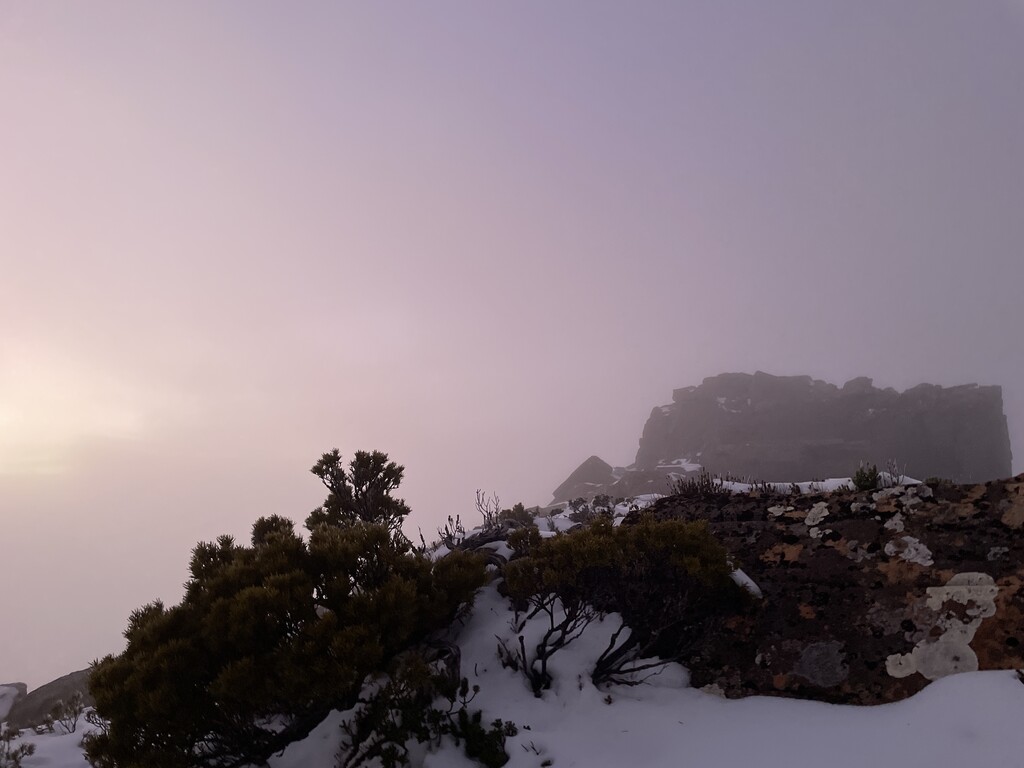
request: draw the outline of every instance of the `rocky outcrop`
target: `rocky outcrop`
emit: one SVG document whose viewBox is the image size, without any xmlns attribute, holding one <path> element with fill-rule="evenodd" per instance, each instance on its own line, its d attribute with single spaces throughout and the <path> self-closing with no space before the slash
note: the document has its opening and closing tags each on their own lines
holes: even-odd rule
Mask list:
<svg viewBox="0 0 1024 768">
<path fill-rule="evenodd" d="M 8 713 L 15 704 L 27 695 L 27 686 L 23 683 L 12 683 L 0 684 L 0 722 L 6 721 Z"/>
<path fill-rule="evenodd" d="M 76 692 L 82 693 L 84 704 L 90 707 L 94 702 L 89 693 L 88 686 L 89 670 L 85 669 L 65 675 L 32 691 L 15 702 L 8 713 L 7 720 L 11 727 L 21 729 L 41 724 L 54 707 L 60 701 L 67 701 Z"/>
<path fill-rule="evenodd" d="M 917 478 L 940 477 L 966 483 L 1009 477 L 1011 473 L 1011 449 L 1000 387 L 970 385 L 946 388 L 925 383 L 900 393 L 893 389 L 877 389 L 869 378 L 855 378 L 841 387 L 804 376 L 775 376 L 760 372 L 723 374 L 705 379 L 701 385 L 677 389 L 670 404 L 654 408 L 645 425 L 634 464 L 603 485 L 577 486 L 577 495 L 630 495 L 635 485 L 664 493 L 671 476 L 693 471 L 697 463 L 713 474 L 785 482 L 850 476 L 862 461 L 882 466 L 894 460 L 906 474 Z M 568 501 L 565 484 L 555 493 L 555 502 Z"/>
<path fill-rule="evenodd" d="M 980 482 L 1011 475 L 1011 452 L 1000 387 L 969 385 L 946 388 L 925 383 L 902 392 L 875 388 L 869 378 L 852 379 L 841 388 L 806 376 L 780 377 L 759 372 L 751 374 L 725 374 L 705 379 L 701 386 L 675 390 L 672 404 L 654 409 L 643 431 L 635 467 L 650 470 L 682 457 L 701 463 L 708 471 L 777 481 L 849 476 L 861 460 L 880 465 L 895 459 L 911 477 L 944 477 L 959 482 Z"/>
<path fill-rule="evenodd" d="M 710 686 L 732 697 L 773 694 L 848 703 L 872 704 L 906 698 L 937 678 L 963 671 L 1024 668 L 1024 475 L 1011 480 L 969 485 L 921 485 L 864 492 L 794 495 L 709 493 L 692 498 L 668 497 L 649 508 L 656 517 L 707 521 L 735 564 L 754 581 L 764 596 L 720 623 L 695 628 L 681 654 L 696 686 Z"/>
<path fill-rule="evenodd" d="M 561 501 L 583 496 L 588 497 L 594 493 L 594 489 L 609 486 L 617 479 L 611 466 L 595 455 L 592 455 L 575 470 L 568 477 L 554 492 L 555 499 Z"/>
</svg>

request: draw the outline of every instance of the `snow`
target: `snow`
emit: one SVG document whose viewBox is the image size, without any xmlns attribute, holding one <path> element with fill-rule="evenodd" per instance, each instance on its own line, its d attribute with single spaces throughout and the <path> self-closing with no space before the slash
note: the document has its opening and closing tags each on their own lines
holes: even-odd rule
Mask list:
<svg viewBox="0 0 1024 768">
<path fill-rule="evenodd" d="M 483 709 L 485 723 L 499 717 L 517 723 L 520 733 L 508 739 L 509 768 L 534 768 L 549 759 L 555 768 L 607 766 L 730 768 L 862 768 L 874 765 L 907 768 L 949 768 L 982 765 L 986 768 L 1020 768 L 1024 763 L 1024 687 L 1013 672 L 975 672 L 944 677 L 907 701 L 873 707 L 843 706 L 770 697 L 731 700 L 689 687 L 687 670 L 672 663 L 641 685 L 594 688 L 587 672 L 618 623 L 615 615 L 591 626 L 580 639 L 551 657 L 556 683 L 538 700 L 520 675 L 501 667 L 495 652 L 495 637 L 514 638 L 507 602 L 492 584 L 480 591 L 473 613 L 460 635 L 463 674 L 482 689 L 470 706 Z M 268 761 L 271 768 L 330 768 L 335 762 L 343 713 L 334 712 L 304 739 Z M 24 768 L 87 768 L 78 743 L 90 726 L 82 722 L 74 735 L 24 733 L 23 740 L 37 745 L 36 753 L 24 761 Z M 413 750 L 413 768 L 459 768 L 473 765 L 452 742 L 432 751 Z"/>
<path fill-rule="evenodd" d="M 686 457 L 681 458 L 677 458 L 669 462 L 662 463 L 658 465 L 658 469 L 676 469 L 685 472 L 698 472 L 703 468 L 701 464 L 694 462 Z"/>
<path fill-rule="evenodd" d="M 730 574 L 732 579 L 735 583 L 749 592 L 755 597 L 761 599 L 763 598 L 763 593 L 759 586 L 741 569 L 736 569 Z"/>
<path fill-rule="evenodd" d="M 841 706 L 767 696 L 730 701 L 712 691 L 692 689 L 686 668 L 672 663 L 653 669 L 641 685 L 596 688 L 589 672 L 621 620 L 614 614 L 592 624 L 581 637 L 552 657 L 553 686 L 539 698 L 534 697 L 522 675 L 501 666 L 495 649 L 498 640 L 514 645 L 517 636 L 508 604 L 493 583 L 480 590 L 473 610 L 459 634 L 462 674 L 481 690 L 470 706 L 482 710 L 484 723 L 498 718 L 516 723 L 520 732 L 506 741 L 510 768 L 554 767 L 721 768 L 858 768 L 875 765 L 905 768 L 957 768 L 980 765 L 990 768 L 1024 767 L 1024 687 L 1012 671 L 969 672 L 943 677 L 907 701 L 872 707 Z M 268 760 L 269 768 L 329 768 L 335 765 L 340 743 L 340 725 L 350 713 L 334 712 L 306 737 Z M 80 749 L 81 736 L 93 728 L 82 720 L 76 734 L 23 734 L 20 741 L 37 745 L 35 754 L 24 760 L 24 768 L 88 768 Z M 419 746 L 411 750 L 412 768 L 459 768 L 475 766 L 452 741 L 436 747 Z M 535 519 L 544 538 L 574 526 L 565 511 Z M 614 507 L 616 523 L 631 510 L 652 505 L 661 495 L 648 493 Z M 851 483 L 848 477 L 797 484 L 803 493 L 834 489 Z M 733 581 L 762 599 L 761 589 L 739 568 L 732 573 Z M 528 649 L 544 629 L 537 618 L 522 629 Z M 0 686 L 0 716 L 5 714 L 17 689 Z M 903 558 L 925 557 L 911 542 L 904 541 Z M 506 557 L 512 553 L 501 540 L 485 546 Z M 726 482 L 724 488 L 741 493 L 752 489 L 749 484 Z M 442 557 L 448 548 L 438 547 L 431 556 Z M 778 483 L 778 491 L 790 491 L 789 483 Z"/>
</svg>

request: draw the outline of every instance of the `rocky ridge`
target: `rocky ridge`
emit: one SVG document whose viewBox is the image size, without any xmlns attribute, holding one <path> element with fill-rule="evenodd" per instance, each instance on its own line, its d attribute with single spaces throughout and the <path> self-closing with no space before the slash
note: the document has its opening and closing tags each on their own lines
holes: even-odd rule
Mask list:
<svg viewBox="0 0 1024 768">
<path fill-rule="evenodd" d="M 554 492 L 554 503 L 605 493 L 614 497 L 667 492 L 671 478 L 705 469 L 712 473 L 772 481 L 849 476 L 862 461 L 881 465 L 894 460 L 906 474 L 919 478 L 940 477 L 967 484 L 1010 476 L 1012 455 L 1000 387 L 971 384 L 948 388 L 925 383 L 904 391 L 875 388 L 870 378 L 855 378 L 841 387 L 806 376 L 776 376 L 759 372 L 722 374 L 704 379 L 701 385 L 674 390 L 672 403 L 654 408 L 645 424 L 634 464 L 616 469 L 594 456 L 587 460 Z"/>
<path fill-rule="evenodd" d="M 690 669 L 694 686 L 708 686 L 728 696 L 782 695 L 844 703 L 873 704 L 907 698 L 929 682 L 960 671 L 1024 668 L 1024 477 L 971 485 L 921 484 L 866 492 L 848 491 L 791 495 L 752 491 L 747 494 L 719 493 L 666 497 L 647 510 L 656 517 L 706 521 L 733 561 L 759 588 L 764 597 L 722 622 L 695 628 L 686 648 L 673 650 Z"/>
</svg>

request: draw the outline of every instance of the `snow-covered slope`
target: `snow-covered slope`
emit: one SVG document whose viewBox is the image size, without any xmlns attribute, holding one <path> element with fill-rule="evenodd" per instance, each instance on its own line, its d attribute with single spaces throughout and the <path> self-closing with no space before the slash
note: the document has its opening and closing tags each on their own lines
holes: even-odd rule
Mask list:
<svg viewBox="0 0 1024 768">
<path fill-rule="evenodd" d="M 867 766 L 1020 768 L 1024 763 L 1024 687 L 1013 672 L 982 672 L 957 675 L 935 682 L 921 694 L 900 703 L 864 708 L 765 697 L 731 700 L 687 687 L 687 671 L 674 664 L 642 685 L 595 689 L 586 673 L 616 623 L 611 616 L 553 658 L 557 681 L 541 700 L 534 697 L 522 677 L 500 665 L 495 652 L 496 637 L 511 637 L 507 604 L 492 584 L 480 591 L 473 614 L 459 635 L 463 674 L 482 689 L 472 706 L 484 709 L 484 721 L 500 718 L 516 722 L 520 733 L 508 739 L 509 768 L 624 766 L 723 768 L 863 768 Z M 332 768 L 339 746 L 341 713 L 334 713 L 307 737 L 268 761 L 273 768 Z M 37 745 L 37 752 L 24 762 L 25 767 L 86 768 L 77 745 L 86 726 L 83 722 L 76 735 L 26 735 L 22 738 Z M 473 765 L 453 743 L 431 752 L 414 750 L 414 764 L 426 768 L 456 768 Z"/>
<path fill-rule="evenodd" d="M 614 614 L 589 626 L 583 635 L 551 658 L 554 686 L 536 699 L 522 675 L 500 665 L 497 644 L 515 638 L 510 608 L 494 582 L 479 591 L 473 610 L 455 637 L 461 651 L 461 674 L 480 689 L 471 706 L 482 711 L 486 724 L 498 718 L 517 724 L 519 731 L 506 742 L 510 768 L 628 767 L 759 768 L 862 768 L 870 766 L 909 768 L 955 768 L 978 765 L 987 768 L 1023 768 L 1024 760 L 1024 686 L 1013 671 L 967 673 L 941 679 L 906 701 L 872 707 L 843 706 L 770 697 L 727 700 L 710 691 L 689 688 L 687 670 L 672 663 L 639 685 L 595 688 L 589 673 L 619 622 Z M 334 768 L 341 743 L 340 725 L 351 712 L 334 712 L 305 738 L 269 760 L 270 768 Z M 90 726 L 82 721 L 76 734 L 23 734 L 23 741 L 36 744 L 36 753 L 24 761 L 25 768 L 87 768 L 78 745 Z M 474 765 L 451 740 L 438 747 L 411 749 L 412 768 L 457 768 Z M 536 521 L 547 536 L 572 525 L 566 512 Z M 526 625 L 527 645 L 544 628 Z M 494 551 L 508 555 L 504 542 L 493 542 Z M 655 496 L 632 501 L 636 507 L 652 503 Z M 628 512 L 629 503 L 614 509 L 617 517 Z"/>
</svg>

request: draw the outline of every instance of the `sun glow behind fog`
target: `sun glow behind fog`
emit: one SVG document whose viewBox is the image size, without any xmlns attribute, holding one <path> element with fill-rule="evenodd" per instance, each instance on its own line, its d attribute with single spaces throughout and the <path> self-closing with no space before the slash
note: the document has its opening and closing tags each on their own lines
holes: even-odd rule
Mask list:
<svg viewBox="0 0 1024 768">
<path fill-rule="evenodd" d="M 149 407 L 140 393 L 116 381 L 114 376 L 64 356 L 9 351 L 3 355 L 0 371 L 0 476 L 58 474 L 68 470 L 77 452 L 96 440 L 131 440 L 142 436 L 147 425 Z"/>
</svg>

